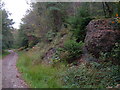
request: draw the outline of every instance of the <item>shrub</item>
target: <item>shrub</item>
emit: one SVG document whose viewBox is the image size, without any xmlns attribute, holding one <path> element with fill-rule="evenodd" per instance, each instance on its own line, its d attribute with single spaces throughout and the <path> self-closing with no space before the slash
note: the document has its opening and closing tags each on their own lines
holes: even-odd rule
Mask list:
<svg viewBox="0 0 120 90">
<path fill-rule="evenodd" d="M 40 40 L 35 39 L 37 40 L 31 41 L 29 43 L 29 47 L 31 48 L 36 45 L 39 41 Z"/>
<path fill-rule="evenodd" d="M 115 44 L 115 45 L 112 50 L 112 51 L 108 53 L 108 58 L 109 56 L 112 60 L 114 64 L 119 64 L 120 66 L 120 60 L 119 62 L 120 58 L 120 42 L 116 43 Z"/>
<path fill-rule="evenodd" d="M 110 23 L 110 24 L 113 28 L 113 30 L 120 30 L 120 17 L 119 17 L 112 19 Z"/>
<path fill-rule="evenodd" d="M 35 52 L 34 53 L 29 51 L 30 52 L 20 52 L 19 55 L 19 59 L 17 63 L 17 66 L 22 75 L 22 77 L 26 82 L 29 86 L 31 88 L 61 88 L 62 86 L 62 84 L 59 77 L 59 73 L 60 73 L 65 70 L 64 65 L 60 64 L 60 68 L 53 67 L 49 65 L 43 64 L 45 63 L 42 63 L 32 64 L 37 61 L 35 59 L 38 54 L 39 56 L 39 53 L 34 54 Z"/>
<path fill-rule="evenodd" d="M 100 59 L 104 61 L 106 60 L 110 60 L 113 61 L 114 64 L 120 64 L 119 59 L 120 61 L 120 42 L 116 42 L 118 43 L 115 43 L 115 45 L 110 52 L 103 53 L 102 51 L 100 58 Z"/>
<path fill-rule="evenodd" d="M 0 53 L 0 59 L 1 59 L 8 55 L 9 54 L 11 53 L 6 50 L 2 50 L 2 56 Z"/>
<path fill-rule="evenodd" d="M 118 70 L 118 66 L 114 66 L 110 64 L 106 63 L 107 64 L 99 64 L 95 62 L 93 63 L 88 64 L 90 65 L 89 67 L 84 64 L 82 64 L 78 67 L 74 66 L 69 68 L 63 75 L 63 80 L 65 87 L 74 88 L 105 88 L 111 86 L 113 87 L 117 85 L 117 81 L 116 83 L 115 78 L 116 78 L 118 74 L 116 74 Z"/>
<path fill-rule="evenodd" d="M 67 21 L 67 23 L 71 25 L 71 31 L 73 32 L 73 36 L 75 37 L 77 42 L 84 41 L 86 33 L 86 27 L 88 24 L 92 19 L 89 14 L 88 9 L 84 8 L 80 9 L 76 16 L 68 18 Z"/>
<path fill-rule="evenodd" d="M 60 53 L 56 50 L 53 56 L 52 57 L 51 62 L 52 60 L 52 64 L 57 64 L 60 60 L 58 53 Z"/>
<path fill-rule="evenodd" d="M 55 36 L 55 33 L 53 31 L 49 31 L 46 35 L 46 37 L 48 41 L 52 41 Z"/>
<path fill-rule="evenodd" d="M 64 53 L 62 55 L 64 54 L 64 58 L 60 58 L 62 59 L 66 59 L 66 61 L 70 61 L 70 62 L 74 60 L 75 59 L 79 58 L 81 56 L 82 52 L 83 42 L 81 42 L 77 43 L 77 42 L 73 40 L 70 40 L 66 42 L 65 41 L 64 46 L 61 50 L 62 52 L 60 53 Z M 60 57 L 61 57 L 61 56 L 60 55 Z"/>
</svg>

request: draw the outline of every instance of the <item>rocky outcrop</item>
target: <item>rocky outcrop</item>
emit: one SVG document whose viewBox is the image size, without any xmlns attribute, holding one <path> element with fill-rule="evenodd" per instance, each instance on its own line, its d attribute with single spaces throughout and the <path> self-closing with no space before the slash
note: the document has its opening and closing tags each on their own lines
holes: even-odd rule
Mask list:
<svg viewBox="0 0 120 90">
<path fill-rule="evenodd" d="M 114 30 L 112 26 L 110 25 L 111 19 L 107 19 L 105 20 L 92 20 L 87 26 L 87 33 L 85 39 L 85 46 L 89 53 L 90 53 L 96 57 L 99 57 L 100 52 L 107 52 L 111 51 L 112 48 L 118 39 L 120 39 L 120 30 Z"/>
</svg>

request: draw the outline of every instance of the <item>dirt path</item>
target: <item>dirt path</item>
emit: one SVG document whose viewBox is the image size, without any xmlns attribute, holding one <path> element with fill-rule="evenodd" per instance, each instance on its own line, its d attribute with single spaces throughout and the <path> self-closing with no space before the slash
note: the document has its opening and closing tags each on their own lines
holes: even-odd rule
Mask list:
<svg viewBox="0 0 120 90">
<path fill-rule="evenodd" d="M 11 54 L 10 54 L 3 59 L 2 62 L 2 87 L 5 88 L 27 88 L 27 86 L 23 80 L 21 79 L 20 78 L 20 74 L 17 69 L 16 66 L 16 61 L 18 58 L 18 57 L 17 53 L 16 53 L 11 50 L 10 49 Z"/>
</svg>

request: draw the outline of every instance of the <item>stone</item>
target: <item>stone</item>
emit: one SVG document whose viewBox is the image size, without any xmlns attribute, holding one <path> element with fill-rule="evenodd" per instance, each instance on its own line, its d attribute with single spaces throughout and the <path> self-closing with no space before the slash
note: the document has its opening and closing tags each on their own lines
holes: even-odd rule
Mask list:
<svg viewBox="0 0 120 90">
<path fill-rule="evenodd" d="M 87 31 L 85 39 L 85 46 L 89 53 L 98 58 L 101 52 L 107 52 L 111 51 L 111 50 L 115 44 L 118 39 L 120 39 L 120 30 L 113 30 L 112 26 L 109 24 L 111 20 L 111 19 L 100 20 L 100 19 L 98 20 L 92 20 L 87 26 Z"/>
<path fill-rule="evenodd" d="M 17 78 L 19 78 L 19 75 L 16 75 Z"/>
</svg>

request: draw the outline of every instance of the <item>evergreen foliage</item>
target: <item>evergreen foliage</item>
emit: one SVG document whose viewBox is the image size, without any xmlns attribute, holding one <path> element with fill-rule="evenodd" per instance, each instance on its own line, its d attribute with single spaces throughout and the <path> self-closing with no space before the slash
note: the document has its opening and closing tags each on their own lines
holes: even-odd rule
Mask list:
<svg viewBox="0 0 120 90">
<path fill-rule="evenodd" d="M 0 9 L 2 12 L 2 49 L 12 48 L 10 47 L 12 47 L 14 38 L 13 39 L 12 31 L 13 27 L 12 29 L 13 20 L 8 18 L 9 13 L 4 9 Z"/>
</svg>

